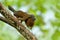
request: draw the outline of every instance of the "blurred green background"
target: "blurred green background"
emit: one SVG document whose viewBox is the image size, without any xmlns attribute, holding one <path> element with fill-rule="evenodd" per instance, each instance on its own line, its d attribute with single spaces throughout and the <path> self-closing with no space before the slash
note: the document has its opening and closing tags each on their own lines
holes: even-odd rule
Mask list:
<svg viewBox="0 0 60 40">
<path fill-rule="evenodd" d="M 25 12 L 27 12 L 34 15 L 36 18 L 35 24 L 33 28 L 32 29 L 32 33 L 34 33 L 34 34 L 38 39 L 39 40 L 60 40 L 60 0 L 0 0 L 1 3 L 5 5 L 6 8 L 9 4 L 10 5 L 16 9 L 17 10 L 21 10 Z M 25 40 L 25 38 L 23 38 L 23 36 L 17 32 L 17 30 L 13 28 L 9 25 L 1 21 L 0 22 L 0 40 Z"/>
</svg>

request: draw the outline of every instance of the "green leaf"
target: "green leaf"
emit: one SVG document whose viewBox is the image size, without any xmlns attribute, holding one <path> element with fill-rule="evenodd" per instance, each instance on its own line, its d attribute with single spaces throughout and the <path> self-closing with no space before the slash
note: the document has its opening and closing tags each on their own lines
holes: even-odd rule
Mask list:
<svg viewBox="0 0 60 40">
<path fill-rule="evenodd" d="M 37 16 L 36 19 L 35 25 L 40 26 L 41 26 L 45 25 L 45 22 L 44 22 L 42 17 L 41 16 Z"/>
<path fill-rule="evenodd" d="M 51 21 L 51 23 L 55 28 L 55 26 L 60 27 L 60 21 L 58 20 L 54 20 L 56 21 Z"/>
<path fill-rule="evenodd" d="M 1 21 L 0 22 L 0 31 L 5 25 L 5 23 Z"/>
<path fill-rule="evenodd" d="M 56 12 L 55 15 L 56 18 L 60 19 L 60 13 L 58 12 Z"/>
<path fill-rule="evenodd" d="M 31 8 L 27 11 L 31 14 L 37 15 L 36 12 L 36 10 L 35 10 Z"/>
<path fill-rule="evenodd" d="M 57 31 L 53 34 L 52 39 L 53 40 L 60 40 L 60 31 L 56 30 Z"/>
</svg>

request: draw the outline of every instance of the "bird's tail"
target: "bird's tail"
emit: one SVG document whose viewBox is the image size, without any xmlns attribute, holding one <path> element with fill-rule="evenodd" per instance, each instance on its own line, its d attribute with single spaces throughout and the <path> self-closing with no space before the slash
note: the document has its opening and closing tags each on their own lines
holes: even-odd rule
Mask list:
<svg viewBox="0 0 60 40">
<path fill-rule="evenodd" d="M 12 11 L 13 12 L 15 12 L 15 9 L 10 6 L 8 6 L 8 9 Z"/>
</svg>

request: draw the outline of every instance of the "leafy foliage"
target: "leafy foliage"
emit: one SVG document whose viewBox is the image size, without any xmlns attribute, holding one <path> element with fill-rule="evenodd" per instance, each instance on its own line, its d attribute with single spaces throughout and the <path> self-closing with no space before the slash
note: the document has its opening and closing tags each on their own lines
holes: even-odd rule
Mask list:
<svg viewBox="0 0 60 40">
<path fill-rule="evenodd" d="M 59 40 L 60 37 L 60 31 L 57 30 L 58 28 L 60 28 L 60 0 L 3 0 L 3 1 L 1 0 L 0 2 L 3 3 L 5 6 L 11 5 L 11 6 L 16 6 L 16 9 L 20 9 L 22 6 L 24 8 L 27 9 L 27 12 L 34 15 L 36 17 L 35 26 L 38 26 L 39 29 L 41 30 L 39 32 L 43 34 L 39 34 L 39 37 L 38 37 L 39 40 L 48 40 L 48 36 L 50 39 L 49 40 Z M 14 36 L 17 36 L 15 35 L 13 36 L 11 35 L 11 33 L 9 34 L 9 32 L 7 32 L 7 30 L 6 31 L 4 31 L 4 33 L 2 33 L 0 32 L 0 40 L 15 40 L 15 39 L 13 39 L 14 38 Z M 52 10 L 54 14 L 54 18 L 51 19 L 48 18 L 50 16 L 46 14 L 46 13 L 48 10 Z M 0 21 L 0 31 L 2 31 L 3 28 L 5 28 L 5 25 L 7 25 L 3 22 Z M 20 38 L 20 35 L 19 38 L 16 38 L 16 40 L 25 40 L 22 37 Z M 52 28 L 54 28 L 57 27 L 57 29 L 56 30 Z M 44 16 L 47 15 L 47 18 L 45 18 Z M 44 17 L 45 19 L 46 19 L 46 22 L 45 21 L 43 18 Z M 41 13 L 37 12 L 37 11 L 40 11 Z M 42 36 L 45 36 L 42 38 Z M 42 16 L 40 14 L 42 14 Z M 43 28 L 41 28 L 43 26 Z M 55 33 L 53 34 L 53 32 Z M 13 32 L 12 34 L 14 34 Z M 51 35 L 50 37 L 49 35 Z M 47 35 L 44 35 L 47 34 Z M 46 22 L 48 22 L 46 23 Z M 44 30 L 42 31 L 42 30 Z M 45 30 L 47 30 L 45 31 Z M 55 30 L 53 31 L 53 30 Z M 46 33 L 44 34 L 44 33 Z M 40 37 L 40 39 L 39 38 Z M 26 7 L 26 8 L 25 8 Z M 50 15 L 51 16 L 51 15 Z M 54 18 L 55 18 L 55 19 Z M 3 27 L 4 26 L 4 27 Z M 36 29 L 37 30 L 37 29 Z M 10 30 L 9 30 L 10 31 Z M 51 30 L 52 30 L 52 31 Z M 12 31 L 11 31 L 12 32 Z M 46 32 L 47 31 L 47 32 Z M 36 33 L 37 33 L 37 32 Z M 51 32 L 51 33 L 50 33 Z M 50 34 L 49 34 L 50 33 Z M 38 35 L 38 34 L 37 34 Z"/>
</svg>

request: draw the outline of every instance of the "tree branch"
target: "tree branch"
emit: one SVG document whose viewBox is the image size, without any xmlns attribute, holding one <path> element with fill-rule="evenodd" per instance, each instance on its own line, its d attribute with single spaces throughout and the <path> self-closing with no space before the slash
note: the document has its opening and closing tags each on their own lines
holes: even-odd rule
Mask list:
<svg viewBox="0 0 60 40">
<path fill-rule="evenodd" d="M 10 21 L 9 21 L 5 18 L 0 16 L 0 20 L 12 26 L 16 26 Z"/>
<path fill-rule="evenodd" d="M 19 33 L 20 33 L 28 40 L 37 40 L 35 36 L 27 29 L 26 28 L 25 26 L 21 24 L 15 16 L 11 15 L 11 13 L 6 9 L 5 8 L 0 2 L 0 13 L 6 18 L 0 17 L 0 21 L 1 20 L 8 24 L 17 29 Z"/>
</svg>

